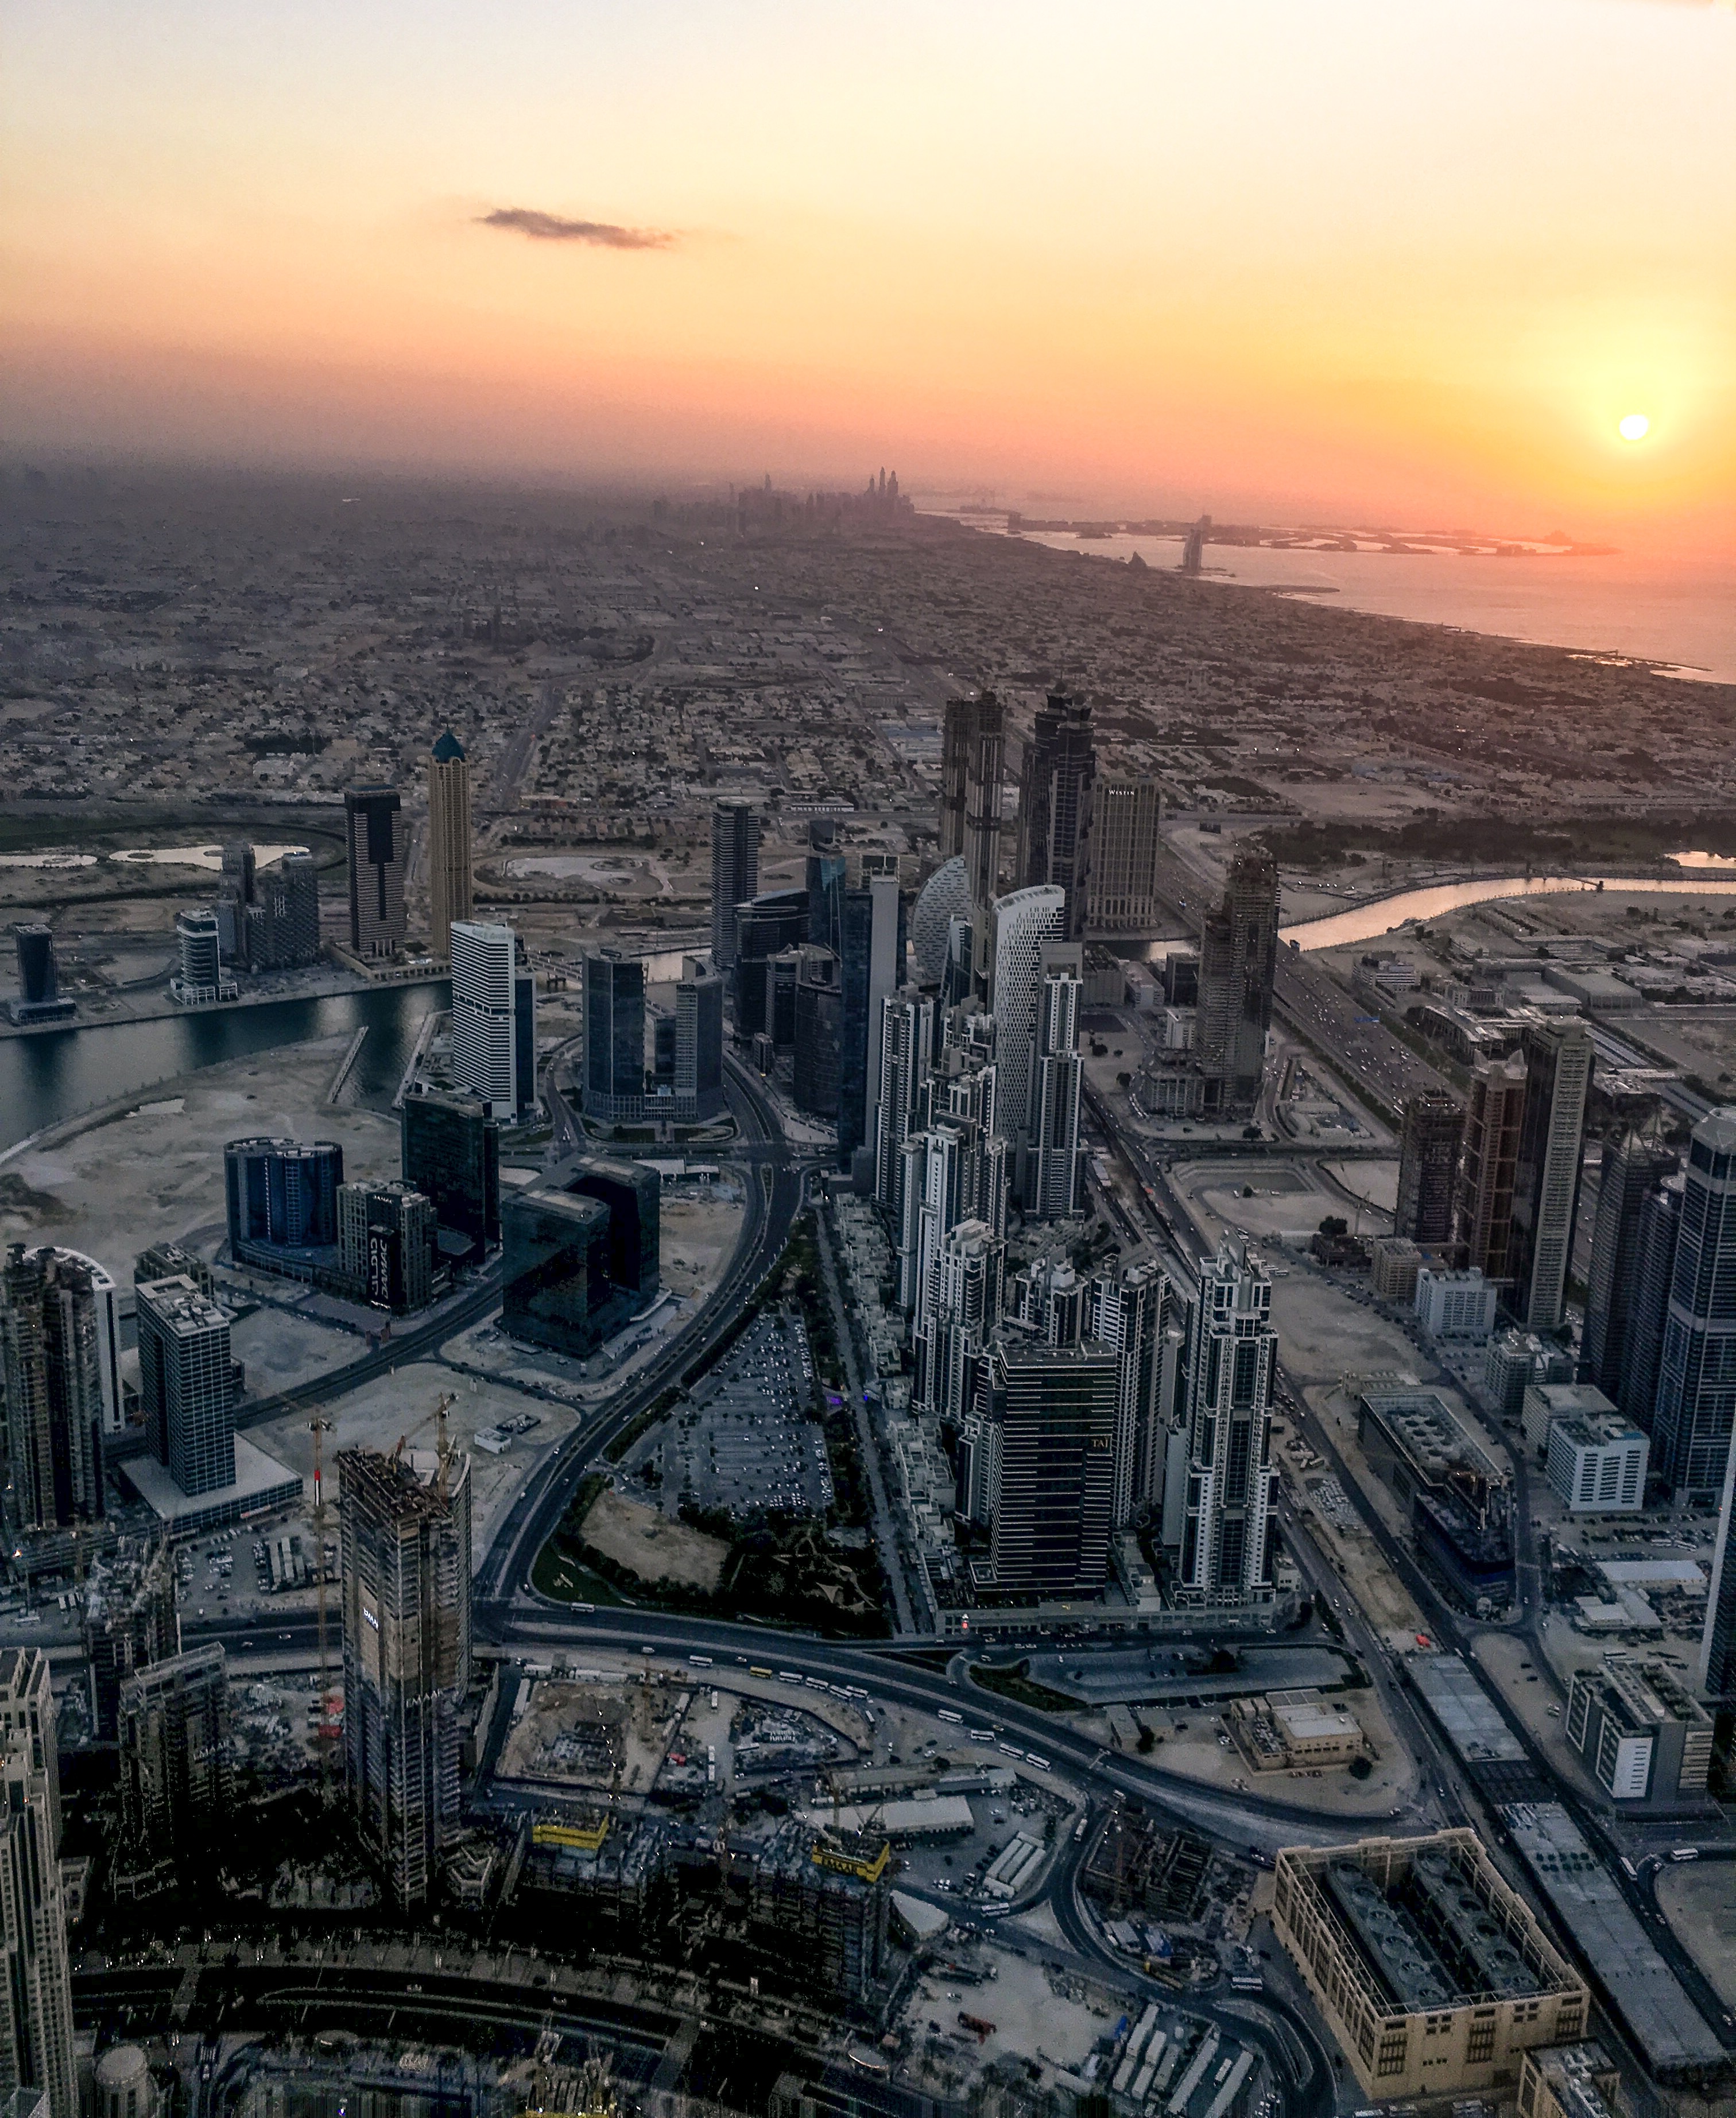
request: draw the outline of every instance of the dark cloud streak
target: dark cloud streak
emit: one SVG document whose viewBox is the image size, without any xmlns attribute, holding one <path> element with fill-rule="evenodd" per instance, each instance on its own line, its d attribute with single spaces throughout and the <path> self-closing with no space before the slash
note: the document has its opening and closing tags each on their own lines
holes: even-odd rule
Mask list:
<svg viewBox="0 0 1736 2118">
<path fill-rule="evenodd" d="M 478 218 L 478 224 L 516 233 L 536 241 L 577 243 L 616 250 L 658 250 L 673 247 L 678 238 L 673 232 L 570 219 L 532 208 L 498 208 Z"/>
</svg>

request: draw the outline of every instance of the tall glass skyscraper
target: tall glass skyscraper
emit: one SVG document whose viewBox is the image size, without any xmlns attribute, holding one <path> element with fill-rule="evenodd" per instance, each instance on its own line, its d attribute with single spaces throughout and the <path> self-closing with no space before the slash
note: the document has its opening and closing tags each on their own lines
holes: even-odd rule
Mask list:
<svg viewBox="0 0 1736 2118">
<path fill-rule="evenodd" d="M 643 960 L 607 948 L 587 953 L 582 962 L 584 1047 L 580 1093 L 584 1113 L 606 1124 L 637 1123 L 643 1116 L 644 1102 L 644 980 Z"/>
<path fill-rule="evenodd" d="M 396 789 L 385 784 L 348 788 L 344 795 L 349 897 L 349 945 L 353 953 L 367 958 L 395 955 L 405 937 L 404 882 L 405 843 L 399 817 L 400 802 Z"/>
<path fill-rule="evenodd" d="M 725 798 L 715 802 L 712 817 L 712 955 L 714 967 L 722 973 L 734 965 L 736 954 L 736 913 L 737 906 L 757 895 L 761 821 L 760 812 L 751 802 L 741 798 Z"/>
<path fill-rule="evenodd" d="M 1736 1406 L 1736 1107 L 1724 1107 L 1702 1118 L 1692 1134 L 1651 1431 L 1651 1464 L 1678 1494 L 1715 1501 L 1724 1490 Z"/>
<path fill-rule="evenodd" d="M 452 980 L 450 1070 L 455 1086 L 486 1105 L 493 1117 L 511 1121 L 521 1103 L 517 1078 L 518 1043 L 515 1016 L 516 941 L 511 928 L 492 923 L 452 920 L 448 926 Z"/>
</svg>

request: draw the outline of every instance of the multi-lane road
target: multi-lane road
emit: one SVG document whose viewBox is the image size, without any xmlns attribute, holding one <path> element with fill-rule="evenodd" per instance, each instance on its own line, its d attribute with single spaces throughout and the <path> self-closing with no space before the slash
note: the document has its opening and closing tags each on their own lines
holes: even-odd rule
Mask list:
<svg viewBox="0 0 1736 2118">
<path fill-rule="evenodd" d="M 630 1386 L 579 1424 L 538 1468 L 496 1533 L 475 1577 L 478 1623 L 497 1620 L 526 1580 L 536 1553 L 553 1530 L 585 1465 L 668 1389 L 705 1362 L 782 1253 L 806 1193 L 806 1168 L 790 1154 L 769 1100 L 750 1071 L 731 1061 L 727 1066 L 726 1092 L 739 1130 L 736 1157 L 741 1165 L 746 1197 L 746 1225 L 724 1274 L 694 1320 L 640 1371 Z"/>
</svg>

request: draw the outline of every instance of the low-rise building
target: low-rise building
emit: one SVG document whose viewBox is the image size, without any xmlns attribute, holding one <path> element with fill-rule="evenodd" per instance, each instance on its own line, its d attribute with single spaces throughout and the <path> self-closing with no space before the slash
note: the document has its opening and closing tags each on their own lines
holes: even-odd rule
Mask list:
<svg viewBox="0 0 1736 2118">
<path fill-rule="evenodd" d="M 1415 1242 L 1403 1236 L 1378 1238 L 1369 1246 L 1372 1291 L 1377 1298 L 1406 1304 L 1415 1304 L 1419 1276 L 1423 1263 L 1423 1252 Z"/>
<path fill-rule="evenodd" d="M 1546 1476 L 1550 1487 L 1572 1514 L 1638 1512 L 1643 1505 L 1649 1450 L 1648 1437 L 1617 1413 L 1605 1417 L 1552 1419 L 1548 1432 Z"/>
<path fill-rule="evenodd" d="M 1576 1418 L 1593 1422 L 1617 1415 L 1617 1406 L 1595 1386 L 1567 1381 L 1535 1381 L 1526 1386 L 1521 1415 L 1522 1441 L 1535 1462 L 1546 1460 L 1550 1427 L 1554 1421 Z"/>
<path fill-rule="evenodd" d="M 1567 1738 L 1614 1800 L 1626 1804 L 1669 1808 L 1706 1797 L 1715 1727 L 1711 1715 L 1662 1663 L 1620 1655 L 1609 1655 L 1597 1669 L 1576 1671 L 1570 1690 L 1565 1724 Z"/>
<path fill-rule="evenodd" d="M 1566 2046 L 1528 2049 L 1522 2056 L 1518 2102 L 1519 2118 L 1619 2118 L 1619 2074 L 1601 2045 L 1588 2042 Z"/>
<path fill-rule="evenodd" d="M 1230 1729 L 1244 1758 L 1255 1770 L 1310 1769 L 1345 1764 L 1365 1753 L 1369 1746 L 1362 1727 L 1344 1706 L 1314 1688 L 1283 1691 L 1234 1702 L 1230 1712 Z"/>
<path fill-rule="evenodd" d="M 1504 1419 L 1519 1420 L 1523 1412 L 1526 1391 L 1533 1385 L 1571 1383 L 1573 1364 L 1572 1355 L 1533 1334 L 1510 1328 L 1489 1339 L 1485 1355 L 1483 1377 L 1484 1396 L 1489 1408 Z"/>
<path fill-rule="evenodd" d="M 1434 1337 L 1479 1343 L 1486 1341 L 1493 1330 L 1498 1304 L 1498 1289 L 1477 1267 L 1452 1269 L 1429 1266 L 1420 1269 L 1417 1277 L 1414 1310 L 1424 1330 Z"/>
<path fill-rule="evenodd" d="M 1589 1990 L 1554 1948 L 1523 1899 L 1502 1879 L 1473 1831 L 1461 1827 L 1413 1839 L 1372 1838 L 1337 1847 L 1290 1847 L 1277 1855 L 1272 1925 L 1299 1968 L 1366 2096 L 1374 2100 L 1461 2096 L 1517 2082 L 1526 2048 L 1570 2043 L 1582 2035 L 1587 2019 Z"/>
</svg>

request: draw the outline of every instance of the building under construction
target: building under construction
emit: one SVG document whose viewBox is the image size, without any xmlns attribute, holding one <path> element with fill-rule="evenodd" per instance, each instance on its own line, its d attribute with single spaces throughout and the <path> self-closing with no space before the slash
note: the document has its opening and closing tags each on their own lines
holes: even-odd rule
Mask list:
<svg viewBox="0 0 1736 2118">
<path fill-rule="evenodd" d="M 120 1687 L 133 1673 L 178 1654 L 180 1644 L 174 1570 L 168 1542 L 123 1538 L 113 1552 L 92 1565 L 85 1590 L 83 1630 L 88 1668 L 92 1730 L 100 1741 L 115 1740 Z"/>
<path fill-rule="evenodd" d="M 342 1616 L 346 1784 L 363 1836 L 381 1860 L 392 1896 L 403 1908 L 424 1904 L 435 1893 L 441 1852 L 458 1838 L 461 1796 L 460 1713 L 470 1672 L 471 1507 L 469 1458 L 446 1447 L 442 1411 L 441 1445 L 436 1451 L 348 1450 L 337 1457 L 341 1503 Z"/>
<path fill-rule="evenodd" d="M 1462 1827 L 1414 1839 L 1373 1838 L 1333 1848 L 1292 1847 L 1277 1855 L 1273 1928 L 1297 1963 L 1367 2097 L 1384 2102 L 1423 2094 L 1457 2096 L 1517 2083 L 1525 2048 L 1570 2042 L 1584 2034 L 1589 1990 L 1554 1948 L 1531 1911 L 1497 1872 L 1474 1832 Z"/>
<path fill-rule="evenodd" d="M 1192 1832 L 1161 1829 L 1138 1804 L 1128 1801 L 1111 1815 L 1090 1849 L 1081 1880 L 1084 1890 L 1117 1918 L 1129 1912 L 1146 1913 L 1181 1923 L 1193 1920 L 1199 1911 L 1212 1856 L 1208 1843 Z"/>
<path fill-rule="evenodd" d="M 1508 1478 L 1438 1391 L 1423 1387 L 1365 1389 L 1359 1397 L 1358 1438 L 1368 1462 L 1408 1510 L 1419 1557 L 1466 1609 L 1498 1608 L 1511 1602 L 1514 1581 Z"/>
<path fill-rule="evenodd" d="M 663 1818 L 648 1815 L 635 1818 L 611 1812 L 576 1817 L 551 1814 L 526 1823 L 528 1841 L 520 1887 L 580 1898 L 585 1908 L 584 1928 L 594 1947 L 636 1949 L 646 1944 L 668 1915 L 673 1901 L 669 1844 L 677 1829 Z"/>
<path fill-rule="evenodd" d="M 752 1880 L 748 1916 L 755 1939 L 798 1967 L 805 1982 L 838 2003 L 859 2008 L 871 2006 L 887 1968 L 890 1847 L 883 1835 L 821 1829 L 792 1820 L 759 1852 Z"/>
<path fill-rule="evenodd" d="M 231 1804 L 232 1789 L 226 1658 L 221 1644 L 214 1643 L 155 1662 L 127 1678 L 120 1688 L 118 1711 L 122 1830 L 116 1872 L 116 1888 L 141 1892 L 173 1877 L 173 1862 L 191 1838 L 218 1832 Z"/>
</svg>

